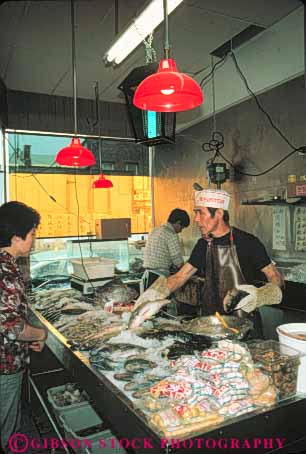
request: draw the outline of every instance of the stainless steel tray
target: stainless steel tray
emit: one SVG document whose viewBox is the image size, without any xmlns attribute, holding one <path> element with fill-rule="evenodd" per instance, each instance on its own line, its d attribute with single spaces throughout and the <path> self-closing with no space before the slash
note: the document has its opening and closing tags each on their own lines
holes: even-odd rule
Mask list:
<svg viewBox="0 0 306 454">
<path fill-rule="evenodd" d="M 202 335 L 215 341 L 225 339 L 235 339 L 240 340 L 244 339 L 249 332 L 253 329 L 253 323 L 247 318 L 240 318 L 226 315 L 222 315 L 222 317 L 229 327 L 234 328 L 238 330 L 237 334 L 225 327 L 223 325 L 216 316 L 198 317 L 190 321 L 183 324 L 182 330 L 188 333 L 197 335 L 201 336 Z"/>
</svg>

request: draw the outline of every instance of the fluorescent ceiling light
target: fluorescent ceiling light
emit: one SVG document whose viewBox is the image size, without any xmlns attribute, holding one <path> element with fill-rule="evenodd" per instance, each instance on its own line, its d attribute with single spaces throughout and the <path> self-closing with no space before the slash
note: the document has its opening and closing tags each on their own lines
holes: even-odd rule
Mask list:
<svg viewBox="0 0 306 454">
<path fill-rule="evenodd" d="M 114 43 L 103 58 L 105 63 L 120 64 L 148 35 L 154 31 L 163 20 L 164 16 L 163 9 L 163 0 L 152 0 L 145 8 L 132 22 L 129 26 Z M 168 0 L 168 14 L 169 14 L 184 0 Z"/>
</svg>

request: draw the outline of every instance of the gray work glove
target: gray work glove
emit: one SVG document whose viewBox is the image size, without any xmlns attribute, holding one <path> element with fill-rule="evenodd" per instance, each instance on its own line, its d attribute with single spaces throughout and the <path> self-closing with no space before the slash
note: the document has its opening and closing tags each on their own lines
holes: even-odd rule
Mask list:
<svg viewBox="0 0 306 454">
<path fill-rule="evenodd" d="M 133 308 L 133 312 L 143 303 L 148 302 L 152 302 L 160 300 L 165 300 L 170 294 L 170 292 L 167 286 L 167 278 L 163 276 L 160 276 L 149 288 L 142 293 L 136 301 L 136 302 Z"/>
<path fill-rule="evenodd" d="M 246 292 L 248 295 L 243 297 L 236 306 L 235 309 L 236 310 L 240 309 L 247 313 L 253 312 L 256 309 L 262 306 L 266 305 L 270 305 L 279 304 L 282 299 L 282 292 L 280 288 L 276 285 L 271 283 L 267 283 L 267 284 L 259 288 L 252 285 L 240 285 L 236 287 L 238 291 Z"/>
<path fill-rule="evenodd" d="M 151 318 L 160 311 L 162 307 L 172 302 L 171 300 L 163 299 L 164 300 L 147 301 L 143 302 L 136 307 L 131 314 L 130 321 L 129 319 L 128 329 L 133 329 L 137 328 L 142 325 L 143 322 Z"/>
</svg>

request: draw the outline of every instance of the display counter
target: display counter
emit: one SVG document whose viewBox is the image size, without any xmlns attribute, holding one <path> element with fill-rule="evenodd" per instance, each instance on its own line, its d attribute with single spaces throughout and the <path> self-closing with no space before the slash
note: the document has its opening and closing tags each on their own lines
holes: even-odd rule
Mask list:
<svg viewBox="0 0 306 454">
<path fill-rule="evenodd" d="M 150 427 L 141 411 L 137 410 L 132 402 L 107 376 L 94 369 L 89 362 L 85 354 L 79 351 L 74 351 L 64 337 L 47 321 L 35 310 L 31 308 L 31 318 L 37 322 L 42 323 L 48 330 L 47 348 L 61 365 L 70 374 L 91 397 L 92 404 L 103 420 L 107 422 L 114 434 L 120 439 L 124 438 L 132 442 L 135 453 L 145 453 L 149 448 L 151 453 L 181 453 L 185 452 L 198 453 L 202 449 L 209 449 L 209 452 L 222 452 L 227 444 L 226 452 L 254 452 L 258 453 L 263 452 L 301 452 L 306 449 L 306 432 L 305 428 L 306 408 L 306 396 L 299 395 L 283 401 L 265 411 L 261 410 L 238 417 L 229 419 L 217 425 L 208 427 L 205 431 L 196 432 L 186 440 L 164 439 L 162 435 Z M 38 388 L 42 373 L 33 374 L 32 379 Z M 49 361 L 49 369 L 54 368 Z M 47 369 L 40 372 L 48 373 Z"/>
</svg>

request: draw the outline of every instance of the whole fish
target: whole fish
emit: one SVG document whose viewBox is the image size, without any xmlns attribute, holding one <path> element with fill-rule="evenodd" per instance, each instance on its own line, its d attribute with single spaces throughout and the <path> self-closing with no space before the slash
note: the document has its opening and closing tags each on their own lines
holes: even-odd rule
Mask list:
<svg viewBox="0 0 306 454">
<path fill-rule="evenodd" d="M 112 337 L 118 334 L 125 329 L 126 325 L 122 323 L 114 323 L 112 324 L 104 327 L 97 333 L 95 333 L 85 337 L 84 340 L 87 341 L 95 340 L 100 339 L 105 339 L 105 340 L 110 337 Z"/>
<path fill-rule="evenodd" d="M 144 381 L 131 381 L 124 385 L 124 390 L 127 391 L 136 391 L 145 389 L 148 390 L 152 387 L 153 383 L 152 382 Z"/>
<path fill-rule="evenodd" d="M 137 356 L 131 356 L 131 357 L 127 359 L 124 363 L 124 367 L 126 371 L 136 373 L 140 373 L 144 371 L 150 369 L 154 369 L 152 368 L 157 367 L 157 364 L 151 361 L 141 357 Z"/>
<path fill-rule="evenodd" d="M 144 389 L 150 389 L 157 381 L 161 381 L 161 378 L 156 379 L 152 379 L 152 380 L 147 378 L 142 375 L 141 377 L 137 379 L 137 374 L 135 378 L 135 375 L 129 382 L 124 385 L 124 390 L 128 391 L 132 391 Z"/>
<path fill-rule="evenodd" d="M 115 373 L 113 378 L 119 381 L 123 381 L 128 382 L 134 378 L 135 376 L 136 375 L 132 372 L 123 372 L 119 373 Z"/>
<path fill-rule="evenodd" d="M 140 346 L 135 345 L 126 343 L 121 343 L 111 344 L 107 344 L 101 345 L 97 350 L 92 352 L 91 355 L 93 356 L 99 354 L 113 355 L 119 353 L 119 354 L 123 354 L 124 352 L 135 351 L 138 353 L 145 350 L 145 348 Z"/>
<path fill-rule="evenodd" d="M 96 290 L 95 295 L 95 300 L 97 304 L 101 303 L 104 307 L 104 304 L 111 302 L 115 304 L 118 303 L 128 303 L 134 300 L 138 295 L 137 291 L 129 287 L 122 282 L 120 278 L 115 278 L 106 284 L 102 287 Z"/>
<path fill-rule="evenodd" d="M 113 362 L 117 362 L 118 363 L 123 362 L 130 356 L 139 354 L 144 351 L 144 347 L 135 346 L 128 344 L 107 344 L 95 350 L 92 350 L 90 356 L 90 361 L 91 359 L 95 360 L 95 357 L 100 357 L 108 359 Z"/>
<path fill-rule="evenodd" d="M 171 301 L 165 299 L 164 300 L 152 301 L 143 302 L 136 307 L 133 311 L 130 318 L 128 329 L 134 329 L 138 327 L 146 320 L 150 319 L 154 315 L 159 312 L 161 308 Z"/>
<path fill-rule="evenodd" d="M 92 311 L 95 309 L 93 305 L 85 302 L 78 302 L 78 301 L 75 303 L 69 303 L 64 306 L 61 310 L 62 314 L 80 315 L 81 314 L 88 311 Z"/>
<path fill-rule="evenodd" d="M 135 391 L 132 393 L 132 397 L 135 399 L 139 399 L 143 398 L 146 394 L 149 394 L 149 389 L 145 389 L 147 388 L 144 389 Z"/>
</svg>

